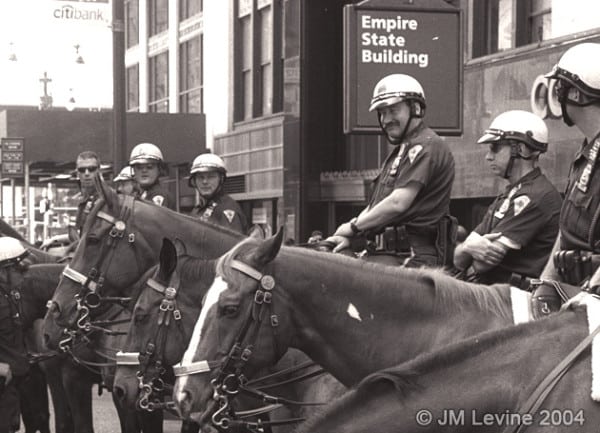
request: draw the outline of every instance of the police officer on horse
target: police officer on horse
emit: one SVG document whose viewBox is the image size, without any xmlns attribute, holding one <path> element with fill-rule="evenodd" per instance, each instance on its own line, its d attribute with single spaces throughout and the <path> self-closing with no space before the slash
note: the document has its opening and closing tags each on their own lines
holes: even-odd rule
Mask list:
<svg viewBox="0 0 600 433">
<path fill-rule="evenodd" d="M 563 122 L 569 126 L 576 126 L 585 138 L 572 163 L 560 216 L 560 230 L 554 245 L 553 253 L 541 275 L 542 279 L 553 279 L 575 285 L 587 287 L 596 291 L 600 284 L 599 272 L 600 258 L 600 174 L 597 162 L 600 145 L 600 43 L 581 43 L 570 48 L 565 52 L 553 69 L 546 77 L 556 80 L 556 95 L 561 106 Z"/>
<path fill-rule="evenodd" d="M 447 144 L 424 123 L 426 108 L 425 94 L 421 85 L 414 77 L 403 74 L 392 74 L 381 79 L 375 86 L 369 111 L 376 111 L 380 128 L 394 148 L 385 161 L 379 175 L 375 180 L 371 197 L 367 206 L 358 216 L 339 226 L 333 235 L 325 240 L 335 244 L 336 252 L 348 247 L 351 239 L 363 235 L 377 235 L 377 248 L 372 259 L 390 264 L 402 264 L 410 267 L 451 265 L 454 242 L 452 238 L 452 226 L 456 221 L 449 218 L 450 193 L 454 177 L 454 159 Z"/>
<path fill-rule="evenodd" d="M 493 173 L 509 182 L 506 188 L 489 207 L 482 221 L 456 249 L 454 255 L 454 263 L 456 268 L 472 273 L 466 277 L 484 284 L 505 283 L 524 289 L 529 288 L 529 279 L 538 277 L 549 256 L 558 231 L 558 223 L 561 204 L 561 196 L 537 165 L 540 154 L 548 150 L 548 131 L 545 122 L 533 113 L 520 110 L 511 110 L 498 115 L 477 143 L 490 146 L 485 158 Z"/>
<path fill-rule="evenodd" d="M 133 168 L 134 177 L 141 190 L 140 198 L 151 202 L 157 205 L 173 209 L 175 208 L 175 202 L 169 193 L 167 189 L 162 186 L 159 177 L 167 171 L 162 152 L 157 146 L 151 143 L 140 143 L 133 148 L 130 155 L 129 165 Z"/>
</svg>

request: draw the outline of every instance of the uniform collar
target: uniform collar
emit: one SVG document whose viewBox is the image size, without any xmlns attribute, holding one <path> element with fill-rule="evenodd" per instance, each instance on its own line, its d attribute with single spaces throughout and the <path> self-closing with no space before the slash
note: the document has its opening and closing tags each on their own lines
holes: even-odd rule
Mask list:
<svg viewBox="0 0 600 433">
<path fill-rule="evenodd" d="M 540 167 L 535 167 L 534 169 L 527 173 L 515 182 L 506 186 L 505 192 L 507 193 L 513 188 L 516 186 L 519 186 L 519 189 L 523 184 L 527 184 L 530 183 L 534 180 L 541 175 L 541 171 Z"/>
</svg>

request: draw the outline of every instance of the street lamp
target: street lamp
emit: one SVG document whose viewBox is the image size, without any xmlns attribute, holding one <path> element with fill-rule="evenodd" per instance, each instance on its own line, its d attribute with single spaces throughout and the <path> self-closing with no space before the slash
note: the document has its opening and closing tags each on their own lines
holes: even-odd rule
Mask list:
<svg viewBox="0 0 600 433">
<path fill-rule="evenodd" d="M 14 46 L 13 42 L 10 42 L 9 45 L 9 53 L 8 60 L 13 62 L 17 61 L 17 57 L 15 52 L 14 50 Z"/>
<path fill-rule="evenodd" d="M 76 102 L 74 97 L 73 94 L 73 90 L 71 87 L 69 90 L 70 97 L 67 102 L 66 107 L 66 108 L 68 111 L 72 111 L 74 110 L 76 106 Z"/>
<path fill-rule="evenodd" d="M 75 62 L 78 64 L 83 64 L 85 63 L 82 57 L 79 53 L 80 44 L 75 44 L 74 47 L 76 51 L 76 55 Z"/>
</svg>

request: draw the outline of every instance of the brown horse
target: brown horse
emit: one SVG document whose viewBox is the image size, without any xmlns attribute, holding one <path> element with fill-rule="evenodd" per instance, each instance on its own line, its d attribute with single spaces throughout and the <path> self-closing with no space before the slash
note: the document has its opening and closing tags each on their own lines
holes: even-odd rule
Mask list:
<svg viewBox="0 0 600 433">
<path fill-rule="evenodd" d="M 177 252 L 174 243 L 165 238 L 160 254 L 160 264 L 148 274 L 148 278 L 144 277 L 145 288 L 137 298 L 125 344 L 121 346 L 124 353 L 117 355 L 117 369 L 114 392 L 129 406 L 147 409 L 161 406 L 160 396 L 156 391 L 173 384 L 174 378 L 165 368 L 179 363 L 188 344 L 202 305 L 202 300 L 215 276 L 215 261 L 195 258 L 185 254 L 185 246 L 179 242 Z M 334 396 L 340 395 L 345 389 L 330 376 L 312 382 L 310 386 L 295 383 L 290 386 L 271 388 L 269 393 L 295 401 L 309 397 L 310 401 L 328 401 Z M 308 357 L 297 351 L 289 351 L 273 370 L 262 372 L 266 375 L 308 361 Z M 270 414 L 271 421 L 308 416 L 312 412 L 300 409 L 290 411 L 279 408 Z M 243 402 L 245 409 L 258 406 L 254 399 Z M 287 375 L 279 379 L 287 381 L 291 377 Z M 313 366 L 309 371 L 316 370 Z"/>
<path fill-rule="evenodd" d="M 191 341 L 182 361 L 182 373 L 175 384 L 174 398 L 183 416 L 201 412 L 193 418 L 205 422 L 214 412 L 214 390 L 225 376 L 230 381 L 241 369 L 246 377 L 253 377 L 257 370 L 274 364 L 289 347 L 297 347 L 347 386 L 353 385 L 372 372 L 391 366 L 446 343 L 486 330 L 507 326 L 513 322 L 511 291 L 508 286 L 483 286 L 458 281 L 436 270 L 416 270 L 365 263 L 353 259 L 296 248 L 281 248 L 282 232 L 263 242 L 245 240 L 218 261 L 217 278 L 208 293 Z M 186 375 L 190 371 L 201 370 L 198 374 Z M 225 387 L 237 387 L 230 383 Z"/>
<path fill-rule="evenodd" d="M 422 356 L 396 367 L 377 372 L 364 379 L 359 385 L 299 428 L 296 433 L 328 433 L 332 432 L 361 433 L 374 427 L 379 432 L 505 432 L 516 431 L 520 424 L 526 432 L 597 432 L 600 421 L 600 406 L 589 397 L 592 377 L 589 347 L 575 358 L 571 366 L 553 388 L 539 388 L 548 390 L 547 397 L 539 399 L 539 407 L 532 406 L 529 402 L 539 384 L 553 376 L 548 374 L 571 354 L 573 349 L 589 334 L 585 308 L 576 308 L 539 321 L 484 333 Z"/>
</svg>

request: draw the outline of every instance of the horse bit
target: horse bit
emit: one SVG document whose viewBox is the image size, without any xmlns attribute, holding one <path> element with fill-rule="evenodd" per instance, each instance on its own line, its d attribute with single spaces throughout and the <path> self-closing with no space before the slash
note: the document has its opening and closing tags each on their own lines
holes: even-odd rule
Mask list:
<svg viewBox="0 0 600 433">
<path fill-rule="evenodd" d="M 104 302 L 111 302 L 122 304 L 130 301 L 131 297 L 103 297 L 98 293 L 104 283 L 106 269 L 102 270 L 103 263 L 106 258 L 107 268 L 112 260 L 118 241 L 125 237 L 126 223 L 133 208 L 134 198 L 126 195 L 118 218 L 100 210 L 96 213 L 96 217 L 103 219 L 111 224 L 108 239 L 102 249 L 95 266 L 91 268 L 87 276 L 67 265 L 61 275 L 82 286 L 80 292 L 75 295 L 78 313 L 76 330 L 64 330 L 68 337 L 60 341 L 59 346 L 61 350 L 66 351 L 79 332 L 89 333 L 95 325 L 90 321 L 90 310 L 96 309 Z M 133 246 L 136 238 L 134 233 L 129 233 L 126 238 L 129 244 Z M 106 331 L 103 327 L 99 329 Z"/>
<path fill-rule="evenodd" d="M 158 409 L 175 409 L 175 404 L 171 401 L 163 403 L 157 398 L 150 402 L 150 398 L 154 393 L 161 394 L 165 389 L 165 384 L 162 377 L 166 371 L 162 359 L 164 355 L 166 338 L 166 334 L 172 318 L 181 332 L 181 321 L 182 315 L 177 305 L 176 298 L 178 293 L 179 279 L 176 273 L 174 273 L 168 286 L 164 286 L 152 278 L 147 280 L 146 285 L 164 296 L 159 306 L 159 312 L 157 322 L 158 328 L 152 342 L 149 341 L 143 353 L 133 352 L 118 352 L 116 356 L 117 365 L 140 366 L 136 374 L 139 383 L 140 395 L 137 401 L 137 406 L 141 409 L 151 412 Z M 145 382 L 146 374 L 152 368 L 154 375 Z M 149 364 L 154 357 L 154 365 Z"/>
<path fill-rule="evenodd" d="M 250 306 L 248 315 L 233 345 L 224 361 L 197 361 L 185 366 L 173 366 L 175 376 L 183 376 L 209 372 L 212 368 L 219 367 L 219 372 L 217 377 L 211 380 L 211 385 L 213 389 L 213 399 L 219 406 L 211 418 L 213 424 L 219 428 L 226 429 L 233 425 L 242 425 L 250 429 L 260 430 L 262 426 L 290 424 L 300 422 L 304 418 L 295 418 L 278 421 L 239 422 L 231 419 L 227 414 L 231 412 L 230 401 L 240 390 L 270 405 L 263 408 L 232 414 L 240 418 L 258 415 L 277 408 L 283 405 L 320 405 L 324 403 L 300 402 L 270 395 L 255 388 L 248 388 L 249 384 L 302 369 L 315 363 L 310 362 L 279 372 L 267 377 L 250 381 L 243 375 L 243 368 L 251 357 L 266 310 L 269 315 L 270 324 L 273 331 L 273 342 L 275 351 L 277 355 L 277 328 L 279 324 L 278 316 L 273 310 L 272 299 L 275 286 L 275 279 L 270 275 L 265 275 L 243 262 L 236 260 L 231 260 L 230 267 L 259 282 L 255 291 L 253 302 Z M 318 370 L 304 375 L 293 380 L 298 381 L 321 374 L 323 370 Z M 249 343 L 243 347 L 244 338 L 250 334 Z M 274 384 L 267 387 L 274 387 L 282 384 Z M 281 382 L 288 383 L 293 381 Z"/>
</svg>

